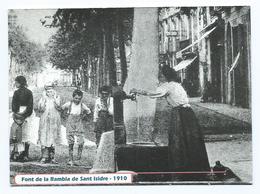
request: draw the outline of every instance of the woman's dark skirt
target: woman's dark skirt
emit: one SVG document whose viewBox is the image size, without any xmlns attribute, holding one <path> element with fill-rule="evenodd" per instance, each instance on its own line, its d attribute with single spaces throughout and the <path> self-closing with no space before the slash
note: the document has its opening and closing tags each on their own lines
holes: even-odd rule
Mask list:
<svg viewBox="0 0 260 194">
<path fill-rule="evenodd" d="M 174 172 L 196 172 L 196 174 L 200 174 L 198 172 L 210 171 L 210 168 L 207 154 L 202 132 L 201 131 L 198 121 L 193 111 L 190 107 L 174 107 L 171 112 L 171 127 L 169 130 L 169 140 L 168 149 L 169 169 Z"/>
</svg>

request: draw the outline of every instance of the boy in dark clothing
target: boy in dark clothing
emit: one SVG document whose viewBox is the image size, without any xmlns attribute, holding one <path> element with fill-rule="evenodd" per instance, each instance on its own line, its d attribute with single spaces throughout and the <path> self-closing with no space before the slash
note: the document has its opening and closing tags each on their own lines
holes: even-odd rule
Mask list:
<svg viewBox="0 0 260 194">
<path fill-rule="evenodd" d="M 96 143 L 98 147 L 102 133 L 108 131 L 113 130 L 113 99 L 114 98 L 110 97 L 110 87 L 108 86 L 104 86 L 100 88 L 100 97 L 96 100 L 95 104 L 94 115 L 94 121 L 96 137 Z"/>
</svg>

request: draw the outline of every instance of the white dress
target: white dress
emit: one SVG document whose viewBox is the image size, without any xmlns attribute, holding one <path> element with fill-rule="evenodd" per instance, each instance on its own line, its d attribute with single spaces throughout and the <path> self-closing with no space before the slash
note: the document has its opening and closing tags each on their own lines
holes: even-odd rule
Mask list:
<svg viewBox="0 0 260 194">
<path fill-rule="evenodd" d="M 49 147 L 53 145 L 59 144 L 61 141 L 61 119 L 59 111 L 55 108 L 55 104 L 60 105 L 60 97 L 56 94 L 54 98 L 52 97 L 48 97 L 48 96 L 44 94 L 42 98 L 40 100 L 38 105 L 40 111 L 41 109 L 42 113 L 40 117 L 39 130 L 39 143 L 43 146 Z"/>
</svg>

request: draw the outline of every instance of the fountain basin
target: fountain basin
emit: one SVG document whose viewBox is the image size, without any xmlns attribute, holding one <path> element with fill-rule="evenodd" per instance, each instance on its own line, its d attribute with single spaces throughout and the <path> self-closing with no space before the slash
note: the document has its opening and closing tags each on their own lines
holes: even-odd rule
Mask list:
<svg viewBox="0 0 260 194">
<path fill-rule="evenodd" d="M 168 167 L 168 146 L 157 146 L 153 143 L 145 142 L 134 142 L 124 145 L 118 145 L 115 149 L 115 158 L 116 166 L 117 170 L 125 170 L 137 172 L 168 172 L 169 168 Z"/>
<path fill-rule="evenodd" d="M 156 147 L 157 145 L 153 142 L 130 142 L 126 144 L 130 146 L 143 147 Z"/>
</svg>

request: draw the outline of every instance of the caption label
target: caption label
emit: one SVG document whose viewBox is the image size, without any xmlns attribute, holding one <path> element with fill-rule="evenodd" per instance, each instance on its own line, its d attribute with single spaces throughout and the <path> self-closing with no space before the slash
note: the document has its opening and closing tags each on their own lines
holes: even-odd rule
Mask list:
<svg viewBox="0 0 260 194">
<path fill-rule="evenodd" d="M 39 175 L 16 175 L 15 178 L 15 184 L 20 185 L 64 185 L 85 184 L 127 184 L 132 183 L 132 174 L 123 174 L 115 173 L 113 174 L 53 174 L 45 175 L 47 174 L 42 175 L 38 174 Z"/>
</svg>

